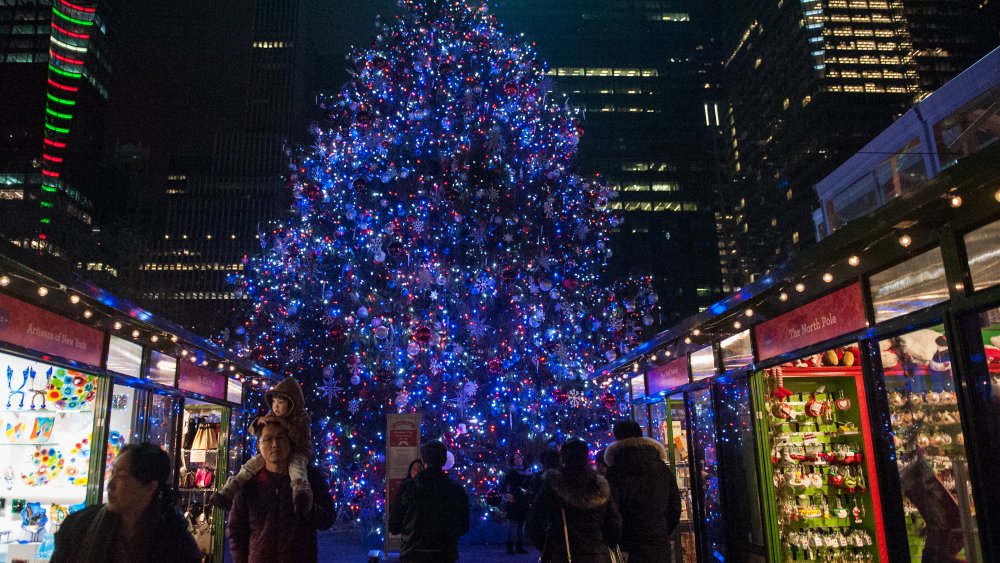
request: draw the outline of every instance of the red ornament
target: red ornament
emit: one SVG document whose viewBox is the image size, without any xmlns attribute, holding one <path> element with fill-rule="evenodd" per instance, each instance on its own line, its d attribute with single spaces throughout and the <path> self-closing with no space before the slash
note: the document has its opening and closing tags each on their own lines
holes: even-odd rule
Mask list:
<svg viewBox="0 0 1000 563">
<path fill-rule="evenodd" d="M 416 341 L 422 344 L 428 343 L 431 337 L 432 333 L 431 329 L 427 325 L 422 325 L 415 330 L 413 336 Z"/>
<path fill-rule="evenodd" d="M 345 334 L 345 329 L 343 324 L 339 323 L 334 323 L 330 328 L 330 337 L 335 340 L 340 340 L 344 338 Z"/>
<path fill-rule="evenodd" d="M 604 407 L 608 409 L 612 409 L 616 406 L 617 402 L 617 398 L 613 394 L 609 393 L 605 393 L 601 398 L 601 402 Z"/>
<path fill-rule="evenodd" d="M 552 392 L 553 397 L 557 403 L 562 404 L 568 402 L 569 395 L 567 391 L 562 389 L 557 388 Z"/>
<path fill-rule="evenodd" d="M 503 89 L 504 93 L 510 96 L 512 96 L 516 94 L 518 90 L 518 86 L 515 83 L 509 82 L 503 85 Z"/>
<path fill-rule="evenodd" d="M 494 358 L 488 361 L 487 368 L 490 373 L 495 375 L 501 373 L 503 369 L 502 362 L 498 358 Z"/>
</svg>

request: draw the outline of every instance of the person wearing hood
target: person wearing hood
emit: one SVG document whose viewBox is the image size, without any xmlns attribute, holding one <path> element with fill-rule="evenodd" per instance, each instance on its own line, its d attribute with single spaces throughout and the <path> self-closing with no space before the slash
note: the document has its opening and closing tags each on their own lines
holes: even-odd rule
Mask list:
<svg viewBox="0 0 1000 563">
<path fill-rule="evenodd" d="M 590 563 L 608 563 L 612 561 L 609 547 L 618 543 L 622 530 L 622 521 L 612 497 L 608 482 L 591 467 L 588 457 L 589 452 L 586 443 L 577 438 L 566 442 L 560 450 L 561 467 L 548 471 L 537 498 L 528 513 L 527 528 L 530 539 L 542 553 L 540 561 L 548 563 L 567 563 L 573 560 Z"/>
<path fill-rule="evenodd" d="M 642 430 L 636 422 L 629 420 L 616 423 L 614 427 L 615 441 L 606 449 L 605 460 L 608 466 L 607 477 L 613 497 L 618 505 L 623 521 L 623 534 L 619 545 L 628 555 L 629 563 L 667 562 L 671 560 L 670 547 L 671 538 L 680 518 L 681 509 L 679 492 L 675 475 L 667 464 L 668 460 L 666 449 L 658 441 L 642 436 Z"/>
<path fill-rule="evenodd" d="M 296 512 L 305 513 L 313 503 L 313 494 L 308 477 L 307 468 L 312 458 L 312 446 L 310 430 L 310 416 L 305 407 L 304 395 L 298 381 L 292 377 L 288 377 L 266 392 L 265 399 L 270 405 L 270 411 L 257 419 L 251 424 L 252 431 L 259 438 L 263 427 L 271 423 L 279 424 L 285 428 L 292 446 L 292 454 L 288 469 L 288 474 L 291 480 L 293 500 Z M 210 496 L 210 503 L 224 510 L 230 510 L 236 493 L 263 469 L 265 464 L 263 457 L 259 453 L 244 464 L 237 474 L 229 478 L 222 488 Z"/>
<path fill-rule="evenodd" d="M 526 554 L 529 552 L 523 548 L 523 538 L 525 522 L 530 502 L 529 495 L 531 484 L 531 476 L 524 472 L 524 457 L 518 452 L 510 456 L 510 466 L 505 473 L 500 485 L 500 489 L 505 496 L 504 509 L 507 520 L 507 534 L 506 549 L 508 554 Z"/>
</svg>

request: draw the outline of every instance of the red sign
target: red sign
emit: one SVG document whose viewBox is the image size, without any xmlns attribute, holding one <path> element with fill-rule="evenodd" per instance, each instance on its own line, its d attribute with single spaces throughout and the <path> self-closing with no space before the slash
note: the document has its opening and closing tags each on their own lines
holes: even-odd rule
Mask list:
<svg viewBox="0 0 1000 563">
<path fill-rule="evenodd" d="M 648 395 L 652 396 L 669 389 L 689 383 L 687 361 L 687 357 L 683 356 L 656 368 L 651 369 L 648 373 Z"/>
<path fill-rule="evenodd" d="M 215 372 L 190 363 L 181 361 L 179 370 L 177 387 L 183 390 L 219 399 L 226 399 L 226 378 Z"/>
<path fill-rule="evenodd" d="M 95 366 L 101 366 L 105 334 L 101 331 L 9 296 L 0 294 L 0 340 L 26 348 Z"/>
<path fill-rule="evenodd" d="M 395 502 L 397 493 L 408 474 L 410 464 L 415 460 L 420 459 L 420 447 L 421 415 L 414 413 L 405 414 L 389 413 L 387 419 L 386 480 L 385 513 L 387 517 L 391 505 Z M 398 551 L 401 546 L 401 536 L 386 533 L 385 538 L 385 551 Z"/>
<path fill-rule="evenodd" d="M 755 340 L 760 361 L 825 341 L 868 326 L 865 312 L 861 285 L 856 283 L 832 293 L 757 326 L 755 332 Z"/>
</svg>

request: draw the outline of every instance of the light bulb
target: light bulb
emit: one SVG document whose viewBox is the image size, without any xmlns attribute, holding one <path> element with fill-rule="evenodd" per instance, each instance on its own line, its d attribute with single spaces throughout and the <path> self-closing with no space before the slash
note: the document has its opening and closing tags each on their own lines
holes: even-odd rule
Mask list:
<svg viewBox="0 0 1000 563">
<path fill-rule="evenodd" d="M 83 316 L 88 319 L 92 317 L 93 313 L 89 310 L 85 310 L 83 313 Z"/>
<path fill-rule="evenodd" d="M 120 330 L 122 327 L 123 326 L 121 322 L 120 321 L 116 321 L 113 326 L 115 330 Z"/>
<path fill-rule="evenodd" d="M 131 334 L 133 338 L 138 338 L 140 335 L 140 331 L 136 329 L 137 330 L 133 330 Z"/>
<path fill-rule="evenodd" d="M 692 341 L 690 337 L 685 337 L 684 339 L 684 343 L 686 344 L 690 344 Z"/>
<path fill-rule="evenodd" d="M 912 243 L 912 238 L 908 234 L 904 234 L 899 237 L 898 241 L 901 246 L 905 247 L 909 247 Z"/>
<path fill-rule="evenodd" d="M 9 276 L 5 275 L 1 275 L 3 276 L 0 276 L 0 287 L 6 287 L 10 284 L 11 280 Z"/>
<path fill-rule="evenodd" d="M 834 278 L 832 274 L 828 272 L 823 274 L 822 278 L 824 282 L 828 283 L 832 282 Z"/>
<path fill-rule="evenodd" d="M 849 265 L 853 267 L 859 266 L 860 262 L 860 258 L 856 255 L 852 255 L 848 260 Z"/>
<path fill-rule="evenodd" d="M 48 288 L 43 286 L 40 286 L 37 291 L 38 295 L 43 297 L 47 295 L 49 292 Z"/>
<path fill-rule="evenodd" d="M 76 304 L 80 302 L 80 298 L 79 296 L 74 294 L 70 296 L 70 301 L 72 304 Z"/>
<path fill-rule="evenodd" d="M 795 290 L 800 293 L 805 291 L 805 286 L 804 284 L 800 282 L 795 285 Z"/>
<path fill-rule="evenodd" d="M 742 327 L 742 323 L 739 321 L 735 321 L 733 324 L 734 328 L 738 330 Z"/>
<path fill-rule="evenodd" d="M 700 329 L 696 328 L 692 331 L 692 334 L 695 336 L 699 336 L 701 333 Z"/>
<path fill-rule="evenodd" d="M 752 317 L 754 313 L 755 312 L 751 309 L 749 308 L 745 310 L 745 316 L 750 317 Z"/>
<path fill-rule="evenodd" d="M 788 294 L 784 292 L 781 292 L 779 295 L 779 300 L 783 302 L 788 300 Z"/>
<path fill-rule="evenodd" d="M 949 203 L 951 207 L 956 208 L 961 207 L 961 206 L 963 202 L 961 197 L 957 195 L 955 195 L 951 197 L 950 196 Z"/>
</svg>

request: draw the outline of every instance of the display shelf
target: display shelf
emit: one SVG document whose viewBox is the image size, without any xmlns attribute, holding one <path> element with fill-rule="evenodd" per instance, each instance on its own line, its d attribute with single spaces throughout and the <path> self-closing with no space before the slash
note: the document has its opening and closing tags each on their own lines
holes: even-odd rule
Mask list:
<svg viewBox="0 0 1000 563">
<path fill-rule="evenodd" d="M 60 442 L 0 442 L 0 446 L 55 446 L 60 445 Z"/>
<path fill-rule="evenodd" d="M 64 415 L 81 413 L 79 414 L 93 414 L 93 409 L 64 410 L 52 409 L 30 409 L 26 408 L 20 409 L 8 409 L 0 408 L 0 414 L 6 413 L 29 414 L 59 414 Z"/>
</svg>

